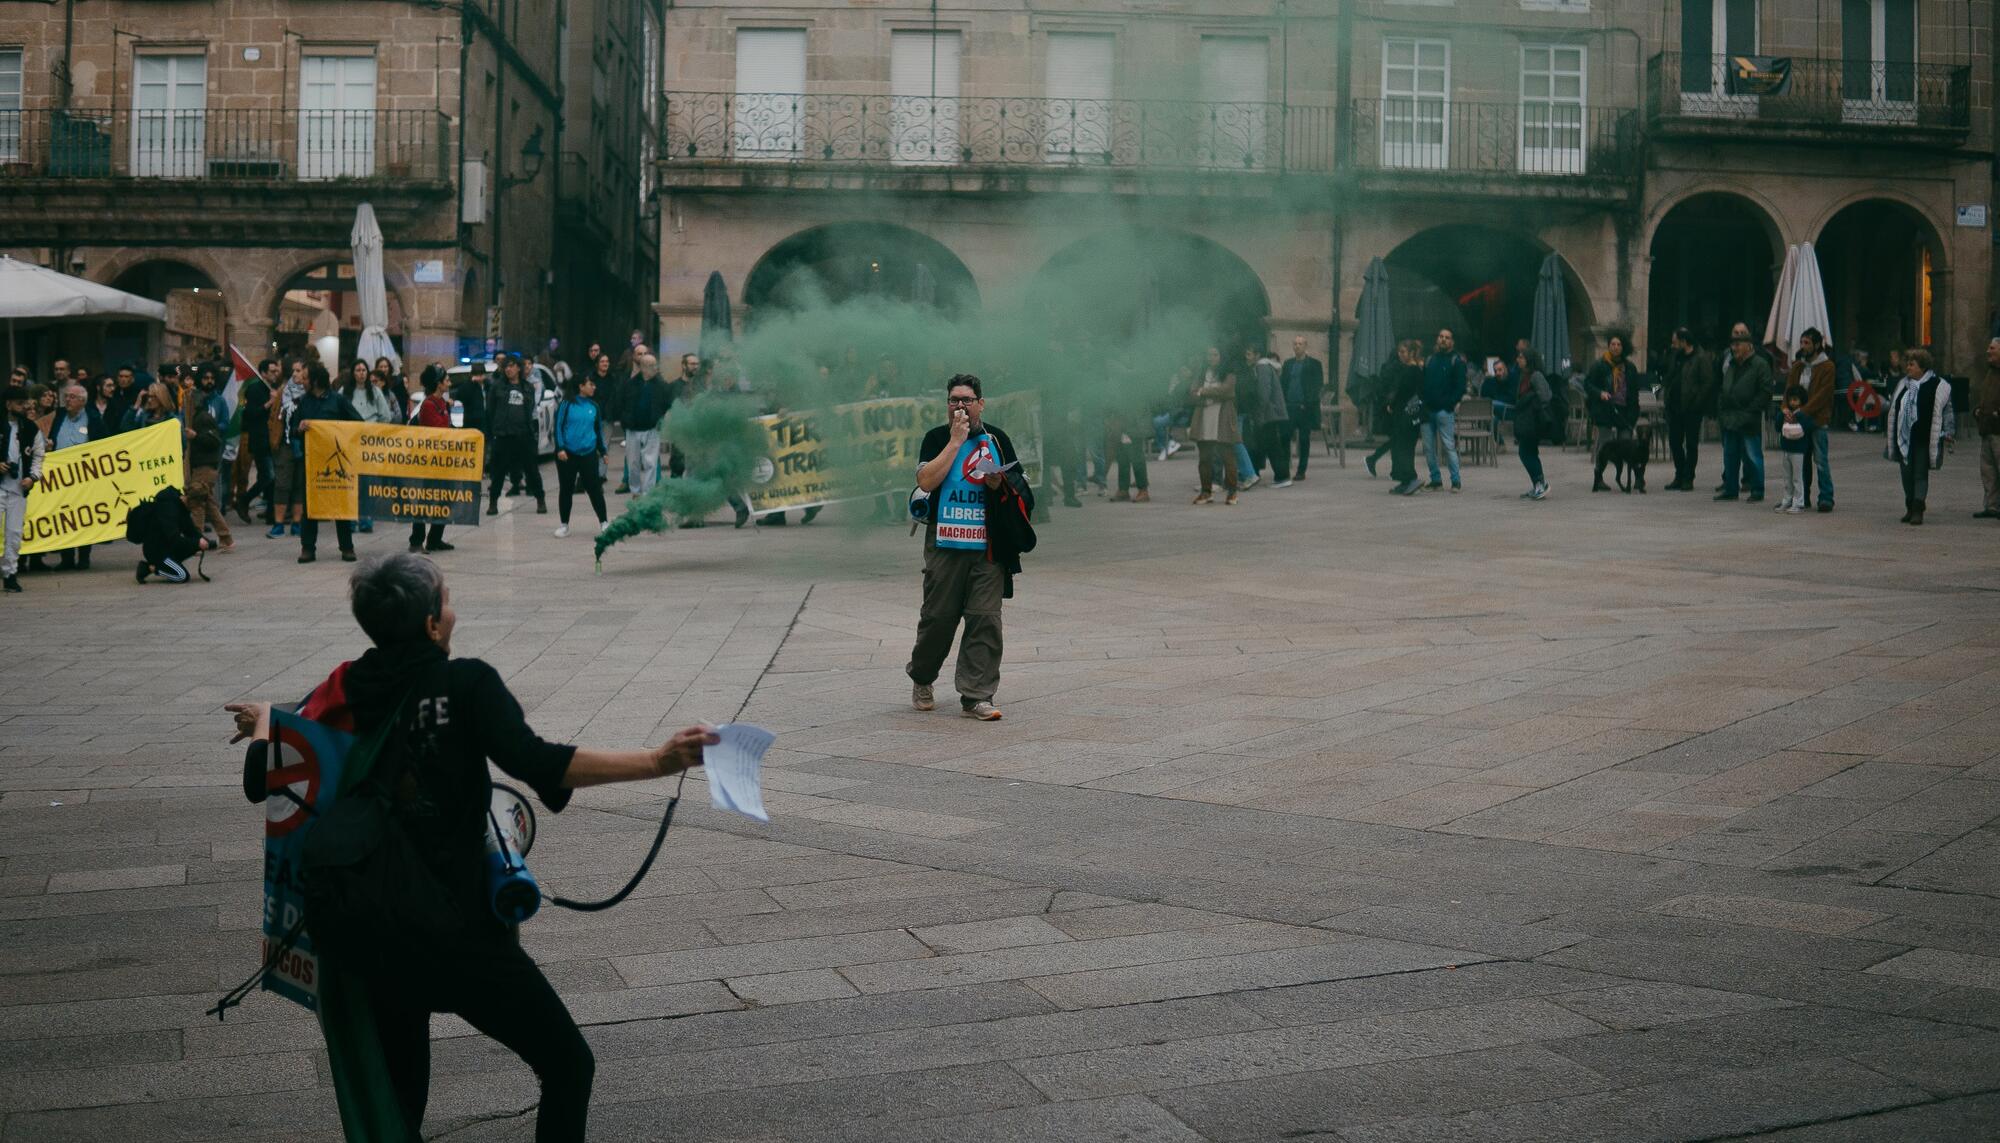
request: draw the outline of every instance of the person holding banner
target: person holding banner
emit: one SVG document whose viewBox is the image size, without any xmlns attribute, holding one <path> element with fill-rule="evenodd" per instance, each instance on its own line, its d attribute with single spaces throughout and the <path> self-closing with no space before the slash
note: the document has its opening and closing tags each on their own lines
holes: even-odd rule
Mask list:
<svg viewBox="0 0 2000 1143">
<path fill-rule="evenodd" d="M 290 416 L 290 432 L 294 440 L 304 443 L 307 425 L 314 420 L 360 421 L 361 417 L 344 396 L 332 390 L 327 369 L 316 361 L 307 365 L 306 394 L 299 399 Z M 320 521 L 307 513 L 299 532 L 302 543 L 298 564 L 315 562 Z M 337 541 L 342 561 L 352 562 L 357 559 L 353 546 L 353 523 L 346 519 L 334 520 Z M 302 471 L 305 465 L 302 456 L 298 465 Z"/>
<path fill-rule="evenodd" d="M 334 1044 L 346 1023 L 322 1018 L 340 1085 L 342 1061 L 361 1055 L 383 1063 L 408 1138 L 418 1138 L 427 1102 L 430 1067 L 429 1025 L 433 1013 L 454 1013 L 513 1052 L 533 1069 L 541 1086 L 535 1138 L 545 1142 L 584 1139 L 595 1066 L 594 1055 L 562 1001 L 509 925 L 496 916 L 487 896 L 485 850 L 491 764 L 531 788 L 551 811 L 560 812 L 578 787 L 670 777 L 702 762 L 704 747 L 721 741 L 707 725 L 687 727 L 656 748 L 612 751 L 546 742 L 533 731 L 499 673 L 482 660 L 450 658 L 456 615 L 441 570 L 422 556 L 400 554 L 369 561 L 349 582 L 353 615 L 373 645 L 359 659 L 341 664 L 308 695 L 299 712 L 316 723 L 359 737 L 390 725 L 382 756 L 405 760 L 389 812 L 410 841 L 408 850 L 421 866 L 411 876 L 433 880 L 453 908 L 437 924 L 450 934 L 396 956 L 393 970 L 324 959 L 319 976 L 357 979 L 372 1013 L 377 1045 Z M 265 801 L 270 704 L 230 703 L 237 740 L 252 739 L 244 761 L 244 794 L 253 804 Z"/>
<path fill-rule="evenodd" d="M 82 385 L 71 383 L 63 391 L 63 412 L 56 417 L 46 450 L 52 452 L 102 439 L 106 434 L 100 413 L 90 402 L 87 392 Z M 92 545 L 86 544 L 60 552 L 59 570 L 89 570 Z"/>
<path fill-rule="evenodd" d="M 30 403 L 27 389 L 10 385 L 4 392 L 5 415 L 0 420 L 0 515 L 4 515 L 4 544 L 0 546 L 0 586 L 8 593 L 23 592 L 17 578 L 27 496 L 41 476 L 45 445 L 43 434 L 29 415 Z"/>
<path fill-rule="evenodd" d="M 409 423 L 428 428 L 451 428 L 451 398 L 449 376 L 434 363 L 425 367 L 419 381 L 424 397 Z M 455 550 L 455 546 L 443 540 L 445 524 L 439 523 L 426 524 L 420 520 L 413 522 L 408 549 L 413 554 L 423 550 L 435 553 Z"/>
</svg>

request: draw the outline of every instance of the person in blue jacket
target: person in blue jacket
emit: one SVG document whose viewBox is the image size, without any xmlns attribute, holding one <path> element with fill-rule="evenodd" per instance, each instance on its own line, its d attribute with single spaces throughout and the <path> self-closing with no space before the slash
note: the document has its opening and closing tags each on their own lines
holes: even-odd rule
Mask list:
<svg viewBox="0 0 2000 1143">
<path fill-rule="evenodd" d="M 553 535 L 560 538 L 570 535 L 569 520 L 575 491 L 580 487 L 587 496 L 596 515 L 600 533 L 607 525 L 607 513 L 603 490 L 605 476 L 604 461 L 606 452 L 604 419 L 596 399 L 597 379 L 588 375 L 569 382 L 569 394 L 558 407 L 555 420 L 559 524 Z"/>
</svg>

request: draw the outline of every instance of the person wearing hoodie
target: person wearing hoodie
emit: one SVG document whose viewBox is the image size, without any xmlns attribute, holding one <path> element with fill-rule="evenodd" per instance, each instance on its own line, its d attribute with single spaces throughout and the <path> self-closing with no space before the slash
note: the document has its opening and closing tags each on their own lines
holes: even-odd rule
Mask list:
<svg viewBox="0 0 2000 1143">
<path fill-rule="evenodd" d="M 1941 468 L 1945 449 L 1954 442 L 1956 425 L 1950 383 L 1933 372 L 1933 359 L 1929 350 L 1918 346 L 1905 352 L 1903 359 L 1905 376 L 1889 400 L 1886 417 L 1887 431 L 1885 457 L 1899 463 L 1907 510 L 1900 522 L 1911 525 L 1922 525 L 1925 514 L 1930 471 Z"/>
<path fill-rule="evenodd" d="M 410 1139 L 417 1137 L 429 1095 L 431 1014 L 453 1012 L 522 1058 L 541 1084 L 535 1136 L 539 1141 L 584 1139 L 596 1064 L 590 1048 L 558 994 L 510 927 L 495 915 L 486 897 L 485 838 L 491 795 L 489 764 L 530 788 L 552 813 L 565 809 L 575 788 L 672 776 L 702 762 L 704 747 L 721 741 L 708 726 L 686 727 L 657 748 L 608 750 L 546 742 L 535 733 L 497 670 L 481 660 L 450 657 L 456 615 L 441 570 L 422 555 L 396 554 L 362 566 L 350 580 L 351 611 L 372 645 L 359 659 L 343 663 L 313 689 L 299 710 L 304 717 L 360 738 L 386 726 L 391 740 L 383 754 L 407 760 L 388 810 L 407 836 L 411 879 L 431 884 L 448 907 L 435 921 L 442 932 L 390 968 L 342 962 L 333 949 L 322 950 L 321 971 L 358 976 L 374 1021 L 377 1044 Z M 251 740 L 244 757 L 243 790 L 252 804 L 265 801 L 270 703 L 230 703 L 237 741 Z"/>
<path fill-rule="evenodd" d="M 1814 476 L 1818 478 L 1817 512 L 1828 513 L 1834 509 L 1834 487 L 1830 468 L 1828 431 L 1833 415 L 1836 385 L 1836 365 L 1825 351 L 1824 335 L 1817 329 L 1808 329 L 1799 336 L 1798 353 L 1789 368 L 1786 388 L 1801 388 L 1807 393 L 1802 411 L 1812 427 L 1806 439 L 1806 449 L 1809 454 L 1804 481 L 1804 496 L 1811 499 Z"/>
<path fill-rule="evenodd" d="M 307 366 L 307 389 L 290 413 L 290 436 L 300 444 L 299 470 L 303 474 L 306 466 L 303 451 L 308 426 L 313 420 L 360 421 L 361 417 L 346 398 L 332 389 L 328 373 L 321 364 L 314 362 Z M 315 562 L 320 521 L 309 516 L 300 524 L 301 552 L 297 562 L 302 564 Z M 357 557 L 353 547 L 353 522 L 342 519 L 334 521 L 340 556 L 343 561 L 353 562 Z"/>
<path fill-rule="evenodd" d="M 203 537 L 178 489 L 168 486 L 155 495 L 145 509 L 139 529 L 142 555 L 136 570 L 136 582 L 144 584 L 151 575 L 171 584 L 186 584 L 192 577 L 185 565 L 187 559 L 211 548 L 208 541 Z"/>
<path fill-rule="evenodd" d="M 527 490 L 536 500 L 538 514 L 547 514 L 547 504 L 536 455 L 535 390 L 526 378 L 525 366 L 519 356 L 509 355 L 502 358 L 499 377 L 489 385 L 487 429 L 491 454 L 491 473 L 487 516 L 497 515 L 502 489 L 510 475 L 525 479 Z"/>
</svg>

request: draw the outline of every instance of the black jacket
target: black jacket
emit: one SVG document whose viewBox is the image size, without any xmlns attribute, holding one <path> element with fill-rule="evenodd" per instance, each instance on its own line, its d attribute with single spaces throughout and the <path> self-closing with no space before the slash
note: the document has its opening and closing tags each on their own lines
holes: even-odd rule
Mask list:
<svg viewBox="0 0 2000 1143">
<path fill-rule="evenodd" d="M 158 564 L 169 557 L 178 562 L 187 560 L 198 551 L 201 534 L 182 498 L 179 490 L 170 486 L 154 496 L 149 509 L 143 517 L 140 539 L 143 557 L 148 564 Z"/>
<path fill-rule="evenodd" d="M 1629 356 L 1623 361 L 1624 393 L 1622 402 L 1613 402 L 1613 364 L 1601 354 L 1587 373 L 1584 385 L 1588 399 L 1590 420 L 1596 425 L 1629 429 L 1636 425 L 1638 417 L 1639 392 L 1644 378 L 1636 364 Z"/>
<path fill-rule="evenodd" d="M 674 387 L 657 374 L 650 379 L 635 373 L 625 384 L 624 402 L 620 411 L 620 422 L 633 431 L 647 432 L 656 429 L 664 416 L 670 409 L 676 398 Z"/>
<path fill-rule="evenodd" d="M 512 386 L 501 380 L 489 385 L 489 400 L 487 430 L 492 437 L 519 437 L 532 438 L 535 434 L 536 390 L 530 382 L 524 379 Z"/>
<path fill-rule="evenodd" d="M 461 905 L 463 920 L 476 929 L 497 933 L 504 930 L 485 899 L 484 841 L 490 794 L 489 760 L 505 774 L 529 786 L 552 812 L 567 806 L 571 792 L 562 785 L 576 747 L 545 742 L 527 725 L 520 706 L 494 668 L 478 659 L 448 659 L 435 644 L 427 642 L 371 650 L 337 670 L 316 690 L 332 688 L 342 694 L 357 733 L 363 734 L 402 707 L 401 730 L 390 739 L 376 765 L 389 764 L 391 750 L 409 777 L 398 800 L 398 815 L 420 857 Z M 260 803 L 265 795 L 266 743 L 258 741 L 246 751 L 243 780 L 246 797 Z"/>
<path fill-rule="evenodd" d="M 1720 376 L 1714 355 L 1703 349 L 1697 349 L 1688 354 L 1670 353 L 1668 363 L 1661 373 L 1663 403 L 1669 412 L 1685 414 L 1699 413 L 1706 415 L 1714 413 L 1720 382 Z"/>
<path fill-rule="evenodd" d="M 451 387 L 451 397 L 461 405 L 463 412 L 463 428 L 485 431 L 486 426 L 486 404 L 485 397 L 486 387 L 483 380 L 476 381 L 468 377 L 462 382 L 454 382 Z"/>
<path fill-rule="evenodd" d="M 1319 420 L 1321 398 L 1324 386 L 1323 368 L 1318 359 L 1308 355 L 1302 358 L 1287 358 L 1282 364 L 1280 372 L 1281 382 L 1295 421 L 1316 426 Z M 1296 388 L 1298 399 L 1294 402 L 1293 395 Z"/>
</svg>

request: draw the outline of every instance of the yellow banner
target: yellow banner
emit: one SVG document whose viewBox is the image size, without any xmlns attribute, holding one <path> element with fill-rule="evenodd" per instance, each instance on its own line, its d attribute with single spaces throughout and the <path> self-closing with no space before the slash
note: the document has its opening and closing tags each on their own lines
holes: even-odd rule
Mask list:
<svg viewBox="0 0 2000 1143">
<path fill-rule="evenodd" d="M 475 430 L 343 421 L 313 420 L 307 423 L 304 478 L 308 516 L 318 520 L 352 520 L 363 516 L 441 524 L 477 525 L 479 493 L 483 469 L 484 435 Z"/>
<path fill-rule="evenodd" d="M 170 419 L 147 428 L 46 453 L 42 478 L 28 494 L 23 521 L 22 554 L 35 554 L 124 539 L 126 518 L 130 508 L 167 487 L 183 488 L 182 423 Z"/>
<path fill-rule="evenodd" d="M 800 413 L 789 413 L 756 418 L 770 437 L 770 460 L 759 464 L 749 493 L 754 511 L 761 513 L 886 494 L 905 496 L 914 485 L 921 443 L 928 430 L 947 422 L 942 394 L 934 397 L 884 398 Z M 1042 451 L 1039 395 L 1031 392 L 988 398 L 984 418 L 1006 432 L 1018 451 L 1023 473 L 1031 482 L 1039 478 Z"/>
</svg>

